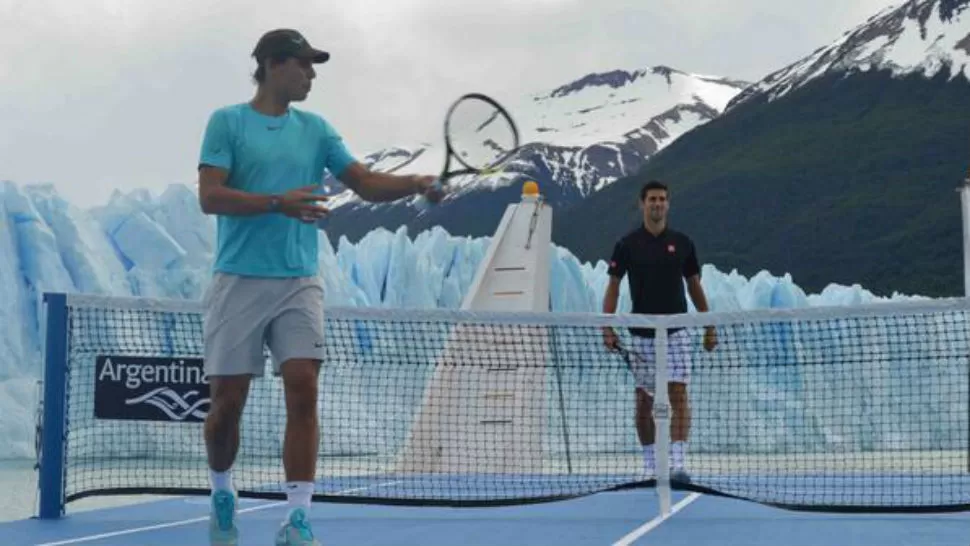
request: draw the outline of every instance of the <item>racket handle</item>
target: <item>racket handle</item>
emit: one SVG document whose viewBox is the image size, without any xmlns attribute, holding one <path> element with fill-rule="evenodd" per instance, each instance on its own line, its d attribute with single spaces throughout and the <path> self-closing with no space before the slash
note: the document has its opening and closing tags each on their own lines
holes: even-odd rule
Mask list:
<svg viewBox="0 0 970 546">
<path fill-rule="evenodd" d="M 431 206 L 434 204 L 424 196 L 420 196 L 416 201 L 414 205 L 416 209 L 420 212 L 424 212 L 431 208 Z M 437 191 L 441 191 L 443 187 L 440 179 L 434 182 L 431 187 Z"/>
</svg>

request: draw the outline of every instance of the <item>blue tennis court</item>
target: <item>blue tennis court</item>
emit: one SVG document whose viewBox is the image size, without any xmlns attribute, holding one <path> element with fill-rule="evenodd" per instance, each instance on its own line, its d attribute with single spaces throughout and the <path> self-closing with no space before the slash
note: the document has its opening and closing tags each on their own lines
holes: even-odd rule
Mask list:
<svg viewBox="0 0 970 546">
<path fill-rule="evenodd" d="M 970 540 L 970 517 L 967 513 L 904 515 L 830 514 L 786 511 L 749 502 L 674 491 L 672 514 L 661 519 L 655 491 L 648 488 L 604 493 L 558 502 L 521 506 L 481 508 L 406 507 L 316 503 L 312 512 L 317 534 L 326 546 L 400 546 L 409 545 L 438 546 L 460 544 L 471 546 L 508 544 L 541 546 L 564 545 L 774 545 L 785 546 L 818 545 L 967 545 Z M 105 546 L 142 546 L 202 545 L 207 542 L 207 497 L 178 497 L 130 506 L 74 513 L 58 520 L 29 520 L 0 524 L 4 544 L 15 546 L 54 546 L 79 544 Z M 269 544 L 286 507 L 280 501 L 240 500 L 240 546 Z"/>
</svg>

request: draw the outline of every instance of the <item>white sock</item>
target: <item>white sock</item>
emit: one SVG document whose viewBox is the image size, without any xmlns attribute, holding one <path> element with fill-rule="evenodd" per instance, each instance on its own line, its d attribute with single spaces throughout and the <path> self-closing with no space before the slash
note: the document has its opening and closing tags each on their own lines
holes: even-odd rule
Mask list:
<svg viewBox="0 0 970 546">
<path fill-rule="evenodd" d="M 232 477 L 232 472 L 230 468 L 224 472 L 218 472 L 210 469 L 210 483 L 213 491 L 220 490 L 233 490 Z"/>
<path fill-rule="evenodd" d="M 646 473 L 651 474 L 655 472 L 656 466 L 654 444 L 643 445 L 643 450 L 644 468 Z"/>
<path fill-rule="evenodd" d="M 301 507 L 309 511 L 311 505 L 312 497 L 314 490 L 314 486 L 313 482 L 287 482 L 286 487 L 288 506 L 291 511 L 296 508 Z"/>
<path fill-rule="evenodd" d="M 672 461 L 671 466 L 675 468 L 683 468 L 685 465 L 685 460 L 687 444 L 683 441 L 672 442 L 671 449 L 671 457 Z"/>
</svg>

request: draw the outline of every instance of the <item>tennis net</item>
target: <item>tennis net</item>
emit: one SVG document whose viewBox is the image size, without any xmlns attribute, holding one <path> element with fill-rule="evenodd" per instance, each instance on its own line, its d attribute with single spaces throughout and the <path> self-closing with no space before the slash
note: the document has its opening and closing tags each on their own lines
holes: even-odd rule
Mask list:
<svg viewBox="0 0 970 546">
<path fill-rule="evenodd" d="M 690 479 L 672 476 L 670 487 L 797 509 L 887 511 L 970 510 L 970 403 L 970 305 L 965 299 L 881 303 L 862 306 L 656 316 L 330 308 L 326 317 L 327 357 L 319 382 L 320 441 L 315 501 L 472 506 L 551 501 L 620 488 L 668 485 L 646 473 L 634 418 L 635 368 L 656 379 L 656 369 L 635 358 L 637 353 L 673 363 L 663 374 L 687 371 L 690 426 L 685 468 Z M 202 426 L 208 407 L 208 383 L 202 372 L 202 320 L 198 302 L 58 294 L 47 296 L 47 347 L 40 457 L 42 512 L 91 495 L 144 493 L 209 494 Z M 267 363 L 266 376 L 253 382 L 244 412 L 234 481 L 242 497 L 285 498 L 281 459 L 285 421 L 284 390 Z M 602 327 L 611 325 L 633 357 L 605 349 Z M 718 345 L 708 352 L 703 345 L 705 326 L 714 325 Z M 655 413 L 676 428 L 678 411 Z M 633 336 L 630 331 L 655 333 L 657 338 Z"/>
</svg>

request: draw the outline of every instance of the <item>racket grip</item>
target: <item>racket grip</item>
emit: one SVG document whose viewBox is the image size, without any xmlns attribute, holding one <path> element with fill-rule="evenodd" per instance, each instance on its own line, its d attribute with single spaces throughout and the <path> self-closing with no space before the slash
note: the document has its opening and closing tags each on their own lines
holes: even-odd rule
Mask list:
<svg viewBox="0 0 970 546">
<path fill-rule="evenodd" d="M 416 201 L 414 205 L 416 209 L 420 212 L 424 212 L 432 207 L 433 203 L 424 196 L 420 196 Z M 437 191 L 441 191 L 443 187 L 440 179 L 434 182 L 431 187 Z"/>
</svg>

